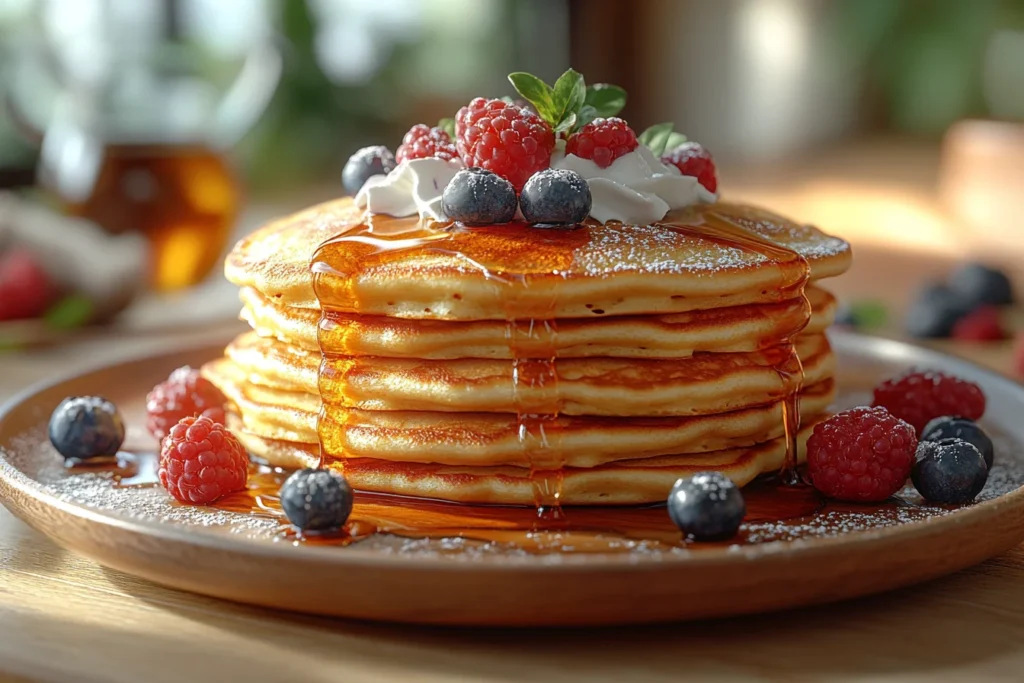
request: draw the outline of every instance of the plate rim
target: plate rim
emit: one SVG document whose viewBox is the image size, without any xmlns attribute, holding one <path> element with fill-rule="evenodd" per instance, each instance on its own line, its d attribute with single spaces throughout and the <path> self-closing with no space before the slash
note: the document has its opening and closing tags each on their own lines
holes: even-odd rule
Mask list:
<svg viewBox="0 0 1024 683">
<path fill-rule="evenodd" d="M 1024 485 L 998 497 L 947 514 L 898 525 L 854 531 L 834 536 L 702 549 L 696 552 L 649 555 L 607 553 L 506 556 L 477 556 L 468 561 L 459 557 L 391 554 L 362 548 L 357 543 L 344 549 L 270 543 L 266 540 L 191 532 L 189 525 L 164 523 L 108 513 L 52 495 L 35 480 L 14 466 L 0 449 L 0 502 L 7 504 L 13 490 L 61 513 L 127 533 L 152 539 L 269 559 L 280 558 L 285 552 L 291 560 L 343 567 L 347 565 L 382 568 L 387 565 L 424 571 L 551 572 L 663 571 L 674 566 L 705 568 L 781 558 L 793 562 L 805 562 L 820 554 L 830 554 L 838 544 L 854 550 L 864 545 L 915 539 L 943 533 L 946 529 L 985 520 L 1007 508 L 1024 507 Z M 843 330 L 829 330 L 830 340 L 841 356 L 842 348 L 858 347 L 860 353 L 893 360 L 903 357 L 916 357 L 924 364 L 967 367 L 970 372 L 1017 394 L 1024 406 L 1024 384 L 958 356 L 898 340 L 869 336 Z M 0 403 L 0 424 L 28 400 L 61 384 L 115 368 L 159 359 L 219 350 L 217 344 L 201 344 L 178 349 L 136 354 L 117 362 L 92 364 L 84 369 L 34 383 Z M 30 521 L 11 509 L 12 513 L 32 526 Z"/>
</svg>

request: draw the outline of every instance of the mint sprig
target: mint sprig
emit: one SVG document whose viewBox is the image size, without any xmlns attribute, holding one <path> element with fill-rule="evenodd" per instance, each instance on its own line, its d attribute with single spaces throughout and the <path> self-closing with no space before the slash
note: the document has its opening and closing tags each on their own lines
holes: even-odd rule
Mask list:
<svg viewBox="0 0 1024 683">
<path fill-rule="evenodd" d="M 447 133 L 453 141 L 455 138 L 455 122 L 454 118 L 441 118 L 437 124 L 437 128 Z"/>
<path fill-rule="evenodd" d="M 653 152 L 656 157 L 660 157 L 667 151 L 671 150 L 687 141 L 686 136 L 673 130 L 674 124 L 670 122 L 655 124 L 646 129 L 638 138 L 638 141 L 649 148 Z"/>
<path fill-rule="evenodd" d="M 622 88 L 608 84 L 597 84 L 587 87 L 583 75 L 570 68 L 558 78 L 553 87 L 530 73 L 516 72 L 509 75 L 509 80 L 521 96 L 533 105 L 539 116 L 551 126 L 556 134 L 569 134 L 598 117 L 610 117 L 620 112 L 626 101 L 626 93 Z"/>
</svg>

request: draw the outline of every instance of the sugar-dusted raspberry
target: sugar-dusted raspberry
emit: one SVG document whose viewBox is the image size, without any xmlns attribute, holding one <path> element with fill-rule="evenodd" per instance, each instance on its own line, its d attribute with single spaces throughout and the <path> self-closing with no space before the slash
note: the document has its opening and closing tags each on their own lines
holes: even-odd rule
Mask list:
<svg viewBox="0 0 1024 683">
<path fill-rule="evenodd" d="M 41 317 L 53 301 L 56 287 L 32 252 L 21 248 L 13 248 L 0 255 L 0 321 Z"/>
<path fill-rule="evenodd" d="M 457 157 L 458 153 L 456 147 L 447 132 L 436 127 L 431 128 L 423 124 L 416 124 L 405 135 L 402 143 L 398 148 L 395 155 L 398 163 L 408 160 L 415 159 L 436 157 L 447 161 Z"/>
<path fill-rule="evenodd" d="M 875 388 L 873 405 L 883 407 L 893 415 L 909 423 L 919 432 L 934 418 L 951 415 L 977 420 L 985 413 L 986 398 L 979 386 L 971 382 L 936 371 L 912 370 L 906 373 L 884 381 Z"/>
<path fill-rule="evenodd" d="M 456 145 L 462 161 L 469 167 L 479 167 L 493 172 L 509 180 L 518 193 L 533 173 L 549 167 L 551 154 L 554 148 L 555 138 L 552 127 L 533 112 L 501 100 L 480 98 L 475 98 L 470 104 L 461 108 L 455 117 L 456 133 Z"/>
<path fill-rule="evenodd" d="M 1002 323 L 1002 315 L 1000 309 L 991 305 L 983 305 L 958 320 L 952 327 L 952 337 L 958 340 L 972 342 L 1003 340 L 1007 335 Z"/>
<path fill-rule="evenodd" d="M 151 434 L 158 439 L 163 439 L 172 427 L 184 417 L 206 416 L 215 422 L 223 424 L 225 420 L 224 408 L 227 400 L 217 387 L 201 376 L 199 370 L 186 366 L 177 369 L 171 373 L 168 379 L 154 387 L 147 396 L 146 403 L 148 417 L 147 427 Z"/>
<path fill-rule="evenodd" d="M 206 417 L 186 417 L 172 427 L 167 437 L 163 440 L 160 454 L 158 474 L 161 484 L 178 501 L 188 504 L 209 504 L 230 493 L 242 490 L 246 487 L 248 468 L 248 455 L 238 439 L 222 425 Z"/>
<path fill-rule="evenodd" d="M 859 407 L 842 412 L 815 426 L 807 445 L 808 472 L 814 487 L 829 497 L 852 502 L 873 502 L 885 500 L 903 487 L 911 471 L 918 442 L 914 429 L 910 425 L 880 408 Z"/>
<path fill-rule="evenodd" d="M 667 152 L 661 158 L 662 163 L 674 165 L 683 175 L 696 177 L 699 183 L 710 192 L 717 192 L 717 178 L 715 165 L 709 152 L 701 144 L 694 142 L 686 142 Z"/>
<path fill-rule="evenodd" d="M 582 158 L 591 160 L 601 168 L 607 168 L 618 158 L 636 149 L 639 144 L 635 133 L 624 120 L 614 117 L 612 118 L 598 118 L 585 125 L 568 139 L 566 146 L 566 153 Z"/>
</svg>

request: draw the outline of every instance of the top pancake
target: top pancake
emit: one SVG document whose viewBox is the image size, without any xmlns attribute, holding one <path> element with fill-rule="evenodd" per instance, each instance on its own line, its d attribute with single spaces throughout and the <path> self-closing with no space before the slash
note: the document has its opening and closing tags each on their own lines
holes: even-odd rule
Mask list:
<svg viewBox="0 0 1024 683">
<path fill-rule="evenodd" d="M 533 228 L 519 223 L 481 228 L 423 228 L 417 220 L 374 216 L 367 226 L 349 198 L 317 206 L 268 225 L 239 242 L 226 260 L 226 275 L 234 284 L 253 288 L 278 305 L 305 308 L 318 307 L 309 265 L 320 244 L 330 239 L 317 265 L 321 298 L 328 307 L 346 312 L 417 319 L 462 320 L 504 320 L 510 318 L 593 318 L 607 315 L 658 314 L 791 299 L 803 282 L 806 266 L 792 251 L 806 259 L 812 280 L 838 275 L 849 267 L 851 255 L 848 243 L 754 207 L 727 204 L 699 205 L 670 214 L 660 223 L 651 226 L 589 225 L 569 230 Z"/>
</svg>

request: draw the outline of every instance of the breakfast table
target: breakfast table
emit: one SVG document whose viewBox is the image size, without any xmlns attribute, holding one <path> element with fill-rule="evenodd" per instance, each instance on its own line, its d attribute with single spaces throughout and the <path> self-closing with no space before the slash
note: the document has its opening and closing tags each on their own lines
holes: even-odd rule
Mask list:
<svg viewBox="0 0 1024 683">
<path fill-rule="evenodd" d="M 62 549 L 0 507 L 0 680 L 23 681 L 349 681 L 466 682 L 482 683 L 604 681 L 904 681 L 1020 680 L 1024 659 L 1024 546 L 947 578 L 877 596 L 778 613 L 701 622 L 622 628 L 547 630 L 432 628 L 347 621 L 273 611 L 167 589 L 101 566 Z M 102 329 L 54 344 L 0 357 L 0 402 L 35 382 L 142 355 L 227 341 L 243 327 L 229 316 L 218 315 L 195 325 Z M 872 298 L 885 301 L 891 320 L 875 333 L 899 337 L 898 319 L 911 293 L 922 280 L 943 274 L 960 255 L 948 230 L 921 221 L 917 233 L 888 238 L 881 232 L 859 236 L 836 229 L 856 243 L 854 269 L 835 282 L 834 290 L 845 299 Z M 795 215 L 807 212 L 824 225 L 829 215 L 815 214 L 823 191 L 832 191 L 841 205 L 843 186 L 772 197 L 773 189 L 750 187 L 741 193 Z M 1012 341 L 975 345 L 939 343 L 939 347 L 1012 376 Z M 883 206 L 887 195 L 873 196 Z"/>
</svg>

